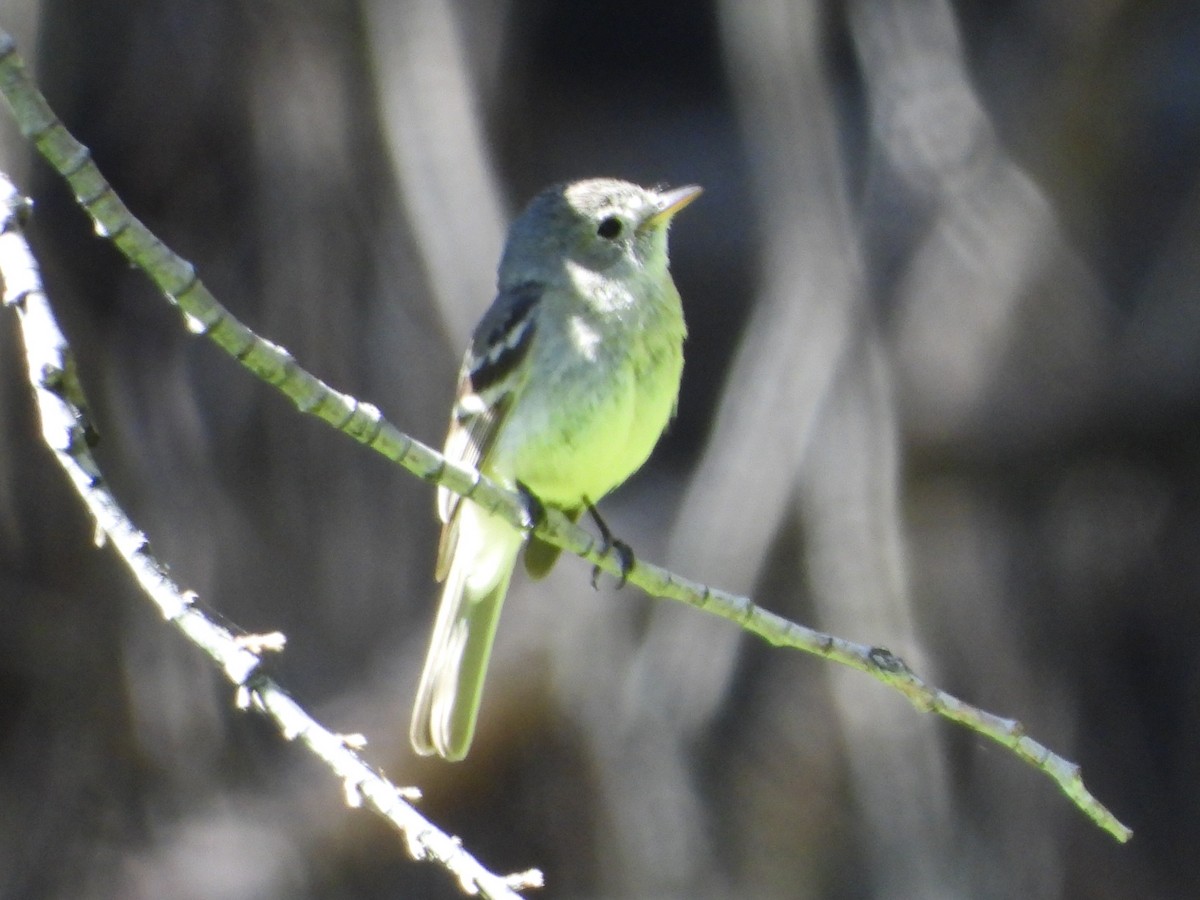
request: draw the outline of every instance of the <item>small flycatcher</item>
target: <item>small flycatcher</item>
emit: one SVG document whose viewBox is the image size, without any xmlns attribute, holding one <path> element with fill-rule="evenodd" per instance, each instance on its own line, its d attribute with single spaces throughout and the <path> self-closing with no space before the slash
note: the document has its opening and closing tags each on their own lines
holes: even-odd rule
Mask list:
<svg viewBox="0 0 1200 900">
<path fill-rule="evenodd" d="M 463 363 L 444 453 L 449 460 L 475 468 L 509 489 L 523 489 L 574 519 L 633 474 L 647 459 L 675 410 L 683 365 L 682 346 L 686 332 L 679 295 L 668 270 L 667 230 L 673 216 L 702 192 L 696 185 L 672 190 L 645 189 L 620 180 L 594 179 L 551 187 L 538 195 L 512 224 L 499 268 L 498 295 L 477 326 Z M 443 487 L 438 492 L 438 512 L 443 525 L 435 575 L 445 583 L 414 707 L 410 736 L 415 752 L 461 761 L 470 748 L 498 618 L 525 533 Z M 533 537 L 526 550 L 525 567 L 534 578 L 547 574 L 558 556 L 558 549 Z"/>
</svg>

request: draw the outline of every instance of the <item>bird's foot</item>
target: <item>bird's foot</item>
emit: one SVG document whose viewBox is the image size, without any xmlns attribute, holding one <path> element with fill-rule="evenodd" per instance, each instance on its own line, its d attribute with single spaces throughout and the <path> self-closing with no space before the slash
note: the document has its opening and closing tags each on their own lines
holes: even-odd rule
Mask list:
<svg viewBox="0 0 1200 900">
<path fill-rule="evenodd" d="M 521 497 L 523 502 L 527 531 L 533 531 L 546 520 L 546 509 L 541 500 L 522 482 L 518 480 L 516 484 L 517 491 Z"/>
<path fill-rule="evenodd" d="M 635 558 L 632 549 L 624 542 L 614 537 L 611 531 L 593 504 L 585 498 L 586 507 L 600 533 L 602 541 L 602 555 L 606 556 L 615 552 L 619 560 L 620 572 L 617 588 L 622 589 L 627 581 L 627 576 L 634 566 Z M 593 568 L 591 583 L 593 589 L 597 589 L 602 570 L 598 565 Z"/>
</svg>

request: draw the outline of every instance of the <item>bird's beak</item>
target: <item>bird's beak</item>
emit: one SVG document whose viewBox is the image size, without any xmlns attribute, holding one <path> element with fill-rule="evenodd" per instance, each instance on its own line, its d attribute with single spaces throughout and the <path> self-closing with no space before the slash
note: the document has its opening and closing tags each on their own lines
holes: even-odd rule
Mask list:
<svg viewBox="0 0 1200 900">
<path fill-rule="evenodd" d="M 642 222 L 638 230 L 644 230 L 661 226 L 670 221 L 673 216 L 693 201 L 701 194 L 703 189 L 695 184 L 658 193 L 656 205 L 658 209 Z"/>
</svg>

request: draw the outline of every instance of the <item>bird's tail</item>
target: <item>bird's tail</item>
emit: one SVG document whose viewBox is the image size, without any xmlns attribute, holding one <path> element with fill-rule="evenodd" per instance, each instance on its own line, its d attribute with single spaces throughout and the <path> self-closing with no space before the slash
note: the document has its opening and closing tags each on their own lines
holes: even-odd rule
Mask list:
<svg viewBox="0 0 1200 900">
<path fill-rule="evenodd" d="M 415 702 L 409 736 L 416 752 L 425 755 L 436 754 L 450 761 L 463 760 L 471 744 L 498 619 L 524 535 L 465 499 L 458 507 L 452 526 L 456 532 L 445 584 Z"/>
</svg>

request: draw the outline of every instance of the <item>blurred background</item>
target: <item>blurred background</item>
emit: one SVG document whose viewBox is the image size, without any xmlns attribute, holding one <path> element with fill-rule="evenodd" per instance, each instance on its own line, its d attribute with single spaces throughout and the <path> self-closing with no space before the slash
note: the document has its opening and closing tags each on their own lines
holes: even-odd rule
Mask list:
<svg viewBox="0 0 1200 900">
<path fill-rule="evenodd" d="M 879 0 L 565 4 L 549 0 L 248 2 L 2 0 L 0 14 L 62 121 L 84 142 L 133 211 L 187 259 L 232 312 L 336 387 L 379 405 L 402 430 L 440 446 L 466 336 L 488 302 L 506 222 L 543 185 L 594 174 L 707 189 L 672 229 L 672 261 L 691 329 L 679 416 L 645 470 L 602 505 L 610 525 L 643 556 L 850 639 L 891 648 L 931 681 L 989 710 L 1022 719 L 1032 735 L 1083 766 L 1088 786 L 1136 831 L 1126 847 L 1091 825 L 1047 779 L 998 746 L 916 710 L 868 677 L 763 644 L 722 621 L 606 583 L 593 593 L 585 563 L 565 558 L 545 583 L 517 580 L 508 599 L 475 748 L 458 766 L 413 757 L 406 722 L 435 602 L 433 490 L 292 407 L 203 340 L 91 228 L 60 182 L 0 118 L 0 164 L 37 203 L 30 235 L 98 419 L 100 459 L 119 498 L 181 582 L 242 628 L 288 634 L 275 674 L 332 729 L 369 735 L 368 757 L 399 783 L 421 786 L 423 810 L 499 872 L 542 867 L 548 898 L 1186 898 L 1200 891 L 1200 670 L 1194 657 L 1200 602 L 1200 7 L 1187 1 Z M 0 316 L 0 896 L 16 898 L 445 898 L 459 895 L 446 873 L 408 858 L 399 839 L 367 812 L 345 810 L 335 779 L 253 717 L 233 711 L 231 687 L 140 598 L 112 552 L 94 549 L 90 525 L 38 436 L 12 316 Z"/>
</svg>

